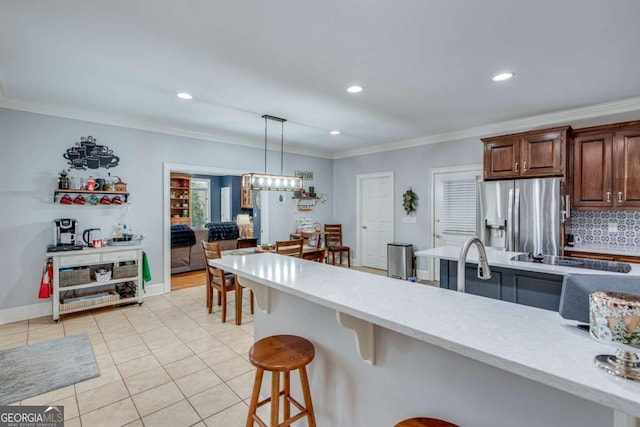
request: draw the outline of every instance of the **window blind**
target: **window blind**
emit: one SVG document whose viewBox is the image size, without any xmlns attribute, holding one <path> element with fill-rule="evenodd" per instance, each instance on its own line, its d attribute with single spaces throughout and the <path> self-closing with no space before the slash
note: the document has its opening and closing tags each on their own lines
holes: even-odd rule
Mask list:
<svg viewBox="0 0 640 427">
<path fill-rule="evenodd" d="M 476 233 L 476 207 L 477 203 L 476 186 L 476 180 L 474 178 L 443 180 L 443 224 L 445 232 L 472 234 Z"/>
</svg>

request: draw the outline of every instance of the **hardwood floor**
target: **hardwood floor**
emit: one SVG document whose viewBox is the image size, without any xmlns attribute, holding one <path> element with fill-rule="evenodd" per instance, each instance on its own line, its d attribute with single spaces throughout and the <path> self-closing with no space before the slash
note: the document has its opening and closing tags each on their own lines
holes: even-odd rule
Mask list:
<svg viewBox="0 0 640 427">
<path fill-rule="evenodd" d="M 190 272 L 175 274 L 171 275 L 171 291 L 204 285 L 206 282 L 205 270 L 198 270 Z"/>
</svg>

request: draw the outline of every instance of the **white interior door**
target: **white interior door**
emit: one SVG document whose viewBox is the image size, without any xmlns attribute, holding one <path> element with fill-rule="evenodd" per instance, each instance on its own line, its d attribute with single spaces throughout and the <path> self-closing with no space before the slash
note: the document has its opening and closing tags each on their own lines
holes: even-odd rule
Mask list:
<svg viewBox="0 0 640 427">
<path fill-rule="evenodd" d="M 389 173 L 377 175 L 358 176 L 360 195 L 359 223 L 361 239 L 361 244 L 358 249 L 358 257 L 362 266 L 386 270 L 387 266 L 387 244 L 393 242 L 393 175 Z"/>
<path fill-rule="evenodd" d="M 448 246 L 461 246 L 469 237 L 476 234 L 476 214 L 477 198 L 476 183 L 482 178 L 482 170 L 478 169 L 436 173 L 432 175 L 434 201 L 433 206 L 433 247 Z M 439 260 L 433 260 L 430 270 L 433 274 L 430 280 L 439 280 L 440 275 Z"/>
<path fill-rule="evenodd" d="M 231 200 L 230 187 L 221 187 L 221 211 L 220 215 L 221 219 L 221 222 L 231 222 Z"/>
</svg>

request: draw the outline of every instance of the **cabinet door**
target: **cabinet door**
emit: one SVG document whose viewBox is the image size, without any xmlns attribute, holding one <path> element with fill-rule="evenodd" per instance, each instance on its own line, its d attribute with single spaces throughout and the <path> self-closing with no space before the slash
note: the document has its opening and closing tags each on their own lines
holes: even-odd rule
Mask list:
<svg viewBox="0 0 640 427">
<path fill-rule="evenodd" d="M 562 276 L 549 276 L 547 275 L 523 272 L 517 271 L 513 277 L 513 283 L 515 298 L 515 303 L 555 311 L 559 311 L 560 298 L 562 286 Z"/>
<path fill-rule="evenodd" d="M 615 173 L 614 206 L 621 208 L 635 208 L 640 207 L 640 125 L 634 129 L 622 130 L 616 133 L 614 161 L 613 163 Z"/>
<path fill-rule="evenodd" d="M 566 130 L 552 130 L 524 134 L 521 138 L 521 176 L 545 176 L 564 175 L 565 169 Z"/>
<path fill-rule="evenodd" d="M 520 142 L 518 136 L 506 136 L 508 137 L 495 138 L 484 140 L 484 179 L 494 179 L 518 177 L 520 174 Z"/>
<path fill-rule="evenodd" d="M 576 252 L 570 251 L 565 252 L 565 256 L 576 258 L 587 259 L 614 261 L 617 259 L 614 255 L 598 253 L 593 253 L 577 251 Z"/>
<path fill-rule="evenodd" d="M 612 163 L 612 146 L 613 136 L 611 132 L 602 133 L 576 134 L 574 138 L 574 150 L 573 154 L 574 162 L 574 207 L 580 207 L 604 208 L 613 206 Z"/>
</svg>

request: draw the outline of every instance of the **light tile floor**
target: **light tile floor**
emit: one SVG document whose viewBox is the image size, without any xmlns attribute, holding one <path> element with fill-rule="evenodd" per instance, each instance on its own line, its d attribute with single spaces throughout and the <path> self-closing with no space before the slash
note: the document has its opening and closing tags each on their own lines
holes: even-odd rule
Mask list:
<svg viewBox="0 0 640 427">
<path fill-rule="evenodd" d="M 145 298 L 144 305 L 90 311 L 64 316 L 59 324 L 54 323 L 50 316 L 15 323 L 0 325 L 0 349 L 12 348 L 64 336 L 86 332 L 90 338 L 101 373 L 99 377 L 14 403 L 18 405 L 65 405 L 65 427 L 138 426 L 189 426 L 230 427 L 245 425 L 255 368 L 247 360 L 248 351 L 253 341 L 253 318 L 250 314 L 247 291 L 243 303 L 243 325 L 235 326 L 233 292 L 228 293 L 227 323 L 221 323 L 219 306 L 210 316 L 205 307 L 205 287 L 201 286 L 171 292 L 165 295 Z"/>
</svg>

